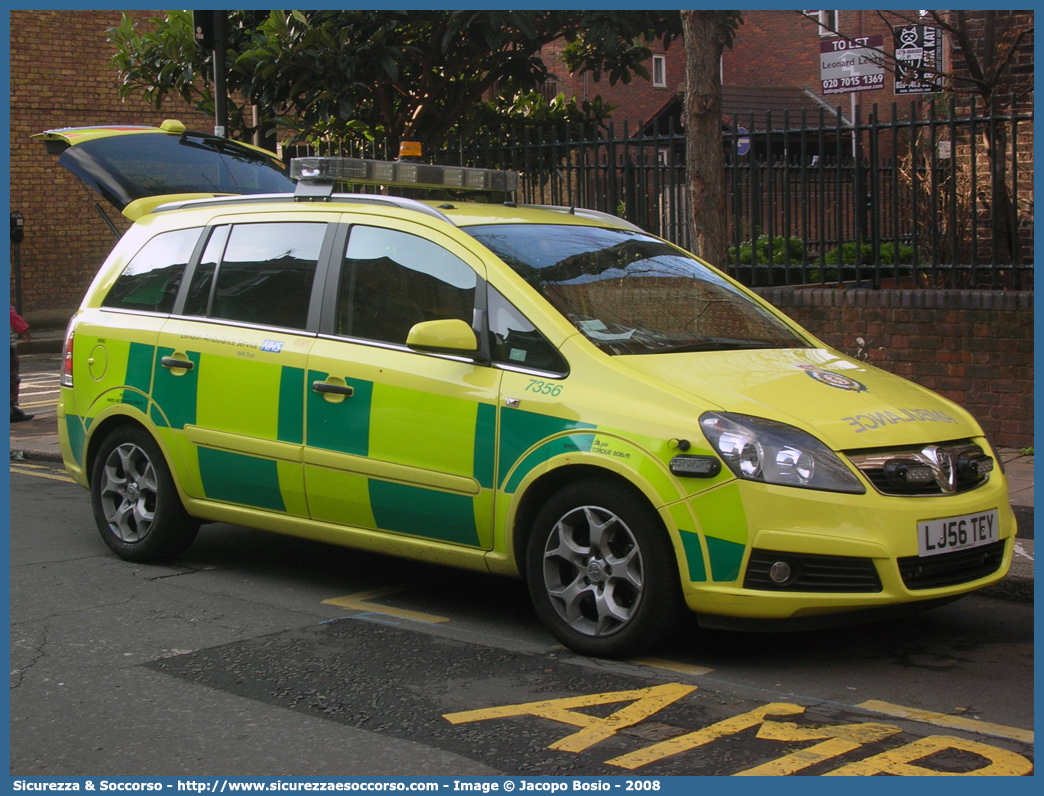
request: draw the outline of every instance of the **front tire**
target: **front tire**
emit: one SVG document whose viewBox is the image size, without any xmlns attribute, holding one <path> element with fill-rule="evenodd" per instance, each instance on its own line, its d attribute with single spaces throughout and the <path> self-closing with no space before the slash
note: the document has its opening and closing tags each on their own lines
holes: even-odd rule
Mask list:
<svg viewBox="0 0 1044 796">
<path fill-rule="evenodd" d="M 564 645 L 581 654 L 609 658 L 632 657 L 663 643 L 677 628 L 682 599 L 677 563 L 667 532 L 657 513 L 640 494 L 604 480 L 583 480 L 567 486 L 551 498 L 536 518 L 527 551 L 527 581 L 532 601 L 543 623 Z"/>
<path fill-rule="evenodd" d="M 124 426 L 114 430 L 104 438 L 93 464 L 91 482 L 92 507 L 99 532 L 106 545 L 122 559 L 140 563 L 162 562 L 181 554 L 192 544 L 198 532 L 200 523 L 186 513 L 162 452 L 151 436 L 141 427 Z"/>
</svg>

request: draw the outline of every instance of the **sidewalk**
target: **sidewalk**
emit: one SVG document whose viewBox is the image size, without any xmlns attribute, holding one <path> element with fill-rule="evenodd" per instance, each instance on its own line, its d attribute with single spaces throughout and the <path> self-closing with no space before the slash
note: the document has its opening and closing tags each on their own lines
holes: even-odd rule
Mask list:
<svg viewBox="0 0 1044 796">
<path fill-rule="evenodd" d="M 1033 602 L 1034 564 L 1034 506 L 1033 455 L 1024 455 L 1017 450 L 999 449 L 999 455 L 1009 482 L 1010 501 L 1019 526 L 1011 568 L 1006 578 L 997 584 L 984 590 L 983 594 L 1021 602 Z"/>
</svg>

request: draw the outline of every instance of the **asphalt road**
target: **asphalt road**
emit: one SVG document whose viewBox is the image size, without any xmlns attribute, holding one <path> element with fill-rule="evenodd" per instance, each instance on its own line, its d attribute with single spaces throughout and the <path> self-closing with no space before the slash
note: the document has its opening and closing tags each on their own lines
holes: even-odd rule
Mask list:
<svg viewBox="0 0 1044 796">
<path fill-rule="evenodd" d="M 657 659 L 613 663 L 582 658 L 558 647 L 536 620 L 521 583 L 393 559 L 227 525 L 207 525 L 188 554 L 167 567 L 134 565 L 113 558 L 94 530 L 87 493 L 44 463 L 11 463 L 11 772 L 18 775 L 532 775 L 803 774 L 939 771 L 1027 774 L 1033 761 L 1033 606 L 974 596 L 917 617 L 825 632 L 781 634 L 738 634 L 688 627 Z"/>
</svg>

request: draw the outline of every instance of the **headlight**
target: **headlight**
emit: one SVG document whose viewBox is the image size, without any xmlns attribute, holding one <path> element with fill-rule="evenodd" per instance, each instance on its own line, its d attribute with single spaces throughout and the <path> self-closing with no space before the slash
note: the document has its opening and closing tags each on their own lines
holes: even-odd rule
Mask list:
<svg viewBox="0 0 1044 796">
<path fill-rule="evenodd" d="M 792 426 L 761 418 L 729 413 L 706 413 L 699 422 L 707 439 L 737 477 L 764 483 L 846 493 L 864 494 L 866 490 L 858 479 L 829 448 L 813 436 Z"/>
</svg>

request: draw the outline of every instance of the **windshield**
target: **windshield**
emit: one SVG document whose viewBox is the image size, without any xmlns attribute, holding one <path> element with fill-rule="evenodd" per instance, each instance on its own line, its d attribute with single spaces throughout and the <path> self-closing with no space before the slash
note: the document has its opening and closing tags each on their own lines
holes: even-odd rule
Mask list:
<svg viewBox="0 0 1044 796">
<path fill-rule="evenodd" d="M 595 345 L 613 355 L 736 349 L 808 347 L 808 343 L 778 319 L 750 299 L 718 272 L 657 238 L 632 231 L 581 226 L 504 224 L 468 227 L 464 230 L 489 248 L 560 311 Z"/>
</svg>

